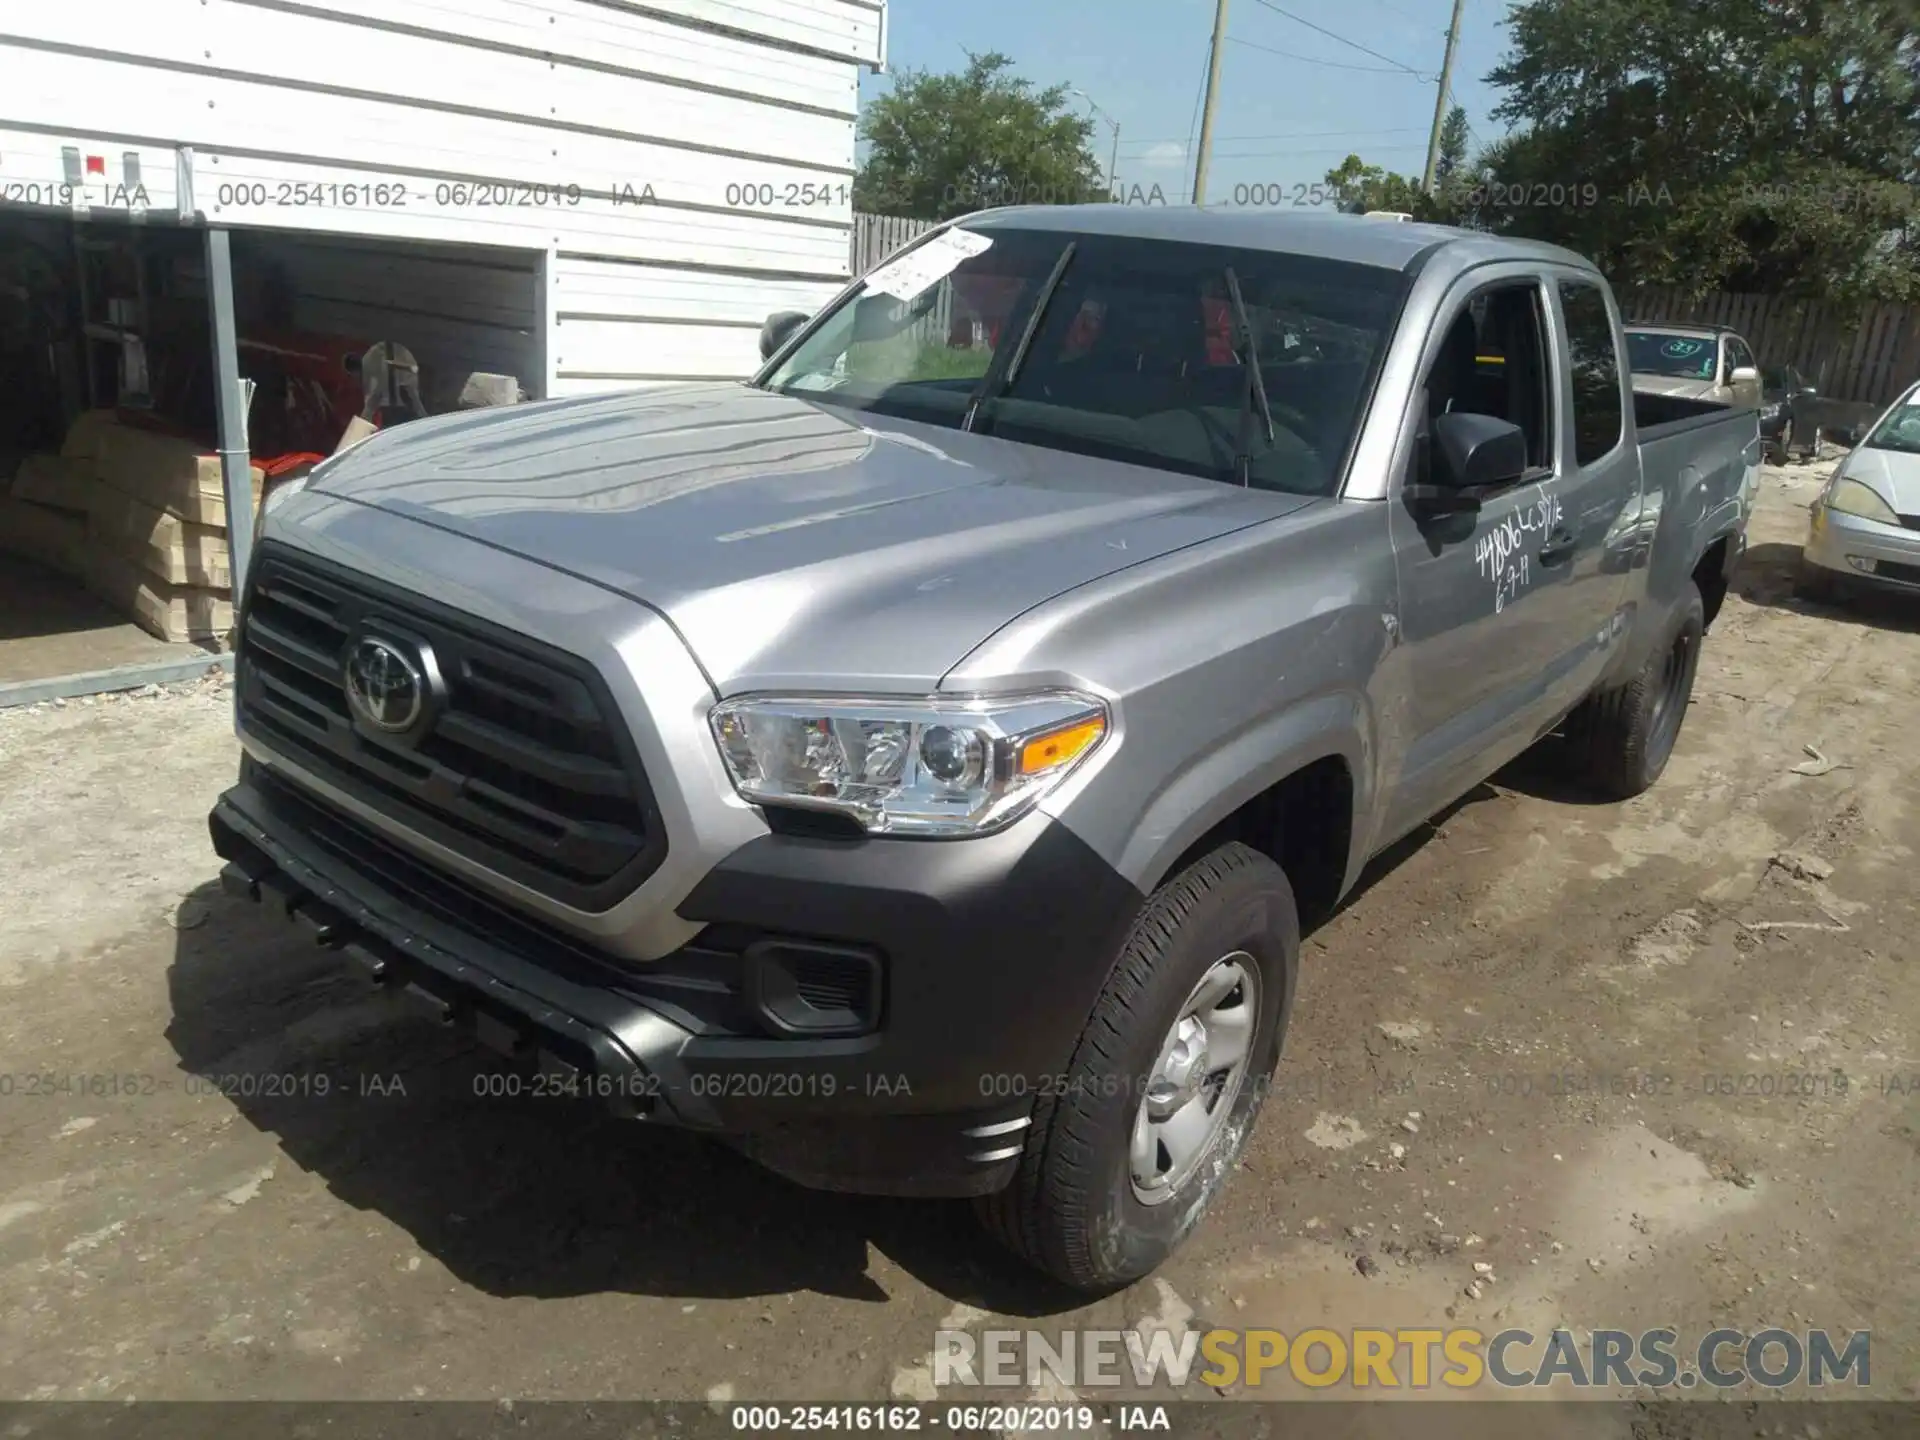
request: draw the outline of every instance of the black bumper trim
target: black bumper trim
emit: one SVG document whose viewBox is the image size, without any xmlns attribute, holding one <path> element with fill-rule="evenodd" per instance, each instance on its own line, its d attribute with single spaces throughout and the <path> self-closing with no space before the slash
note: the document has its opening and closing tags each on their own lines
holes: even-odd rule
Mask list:
<svg viewBox="0 0 1920 1440">
<path fill-rule="evenodd" d="M 272 838 L 236 804 L 230 791 L 209 818 L 215 850 L 227 861 L 220 879 L 230 894 L 274 905 L 312 930 L 317 942 L 340 950 L 374 982 L 390 989 L 434 1018 L 471 1029 L 492 1048 L 544 1057 L 548 1068 L 567 1066 L 589 1078 L 588 1092 L 622 1115 L 640 1119 L 655 1114 L 671 1059 L 658 1044 L 686 1034 L 652 1012 L 605 991 L 596 992 L 491 947 L 479 937 L 449 935 L 429 917 L 414 915 L 399 925 L 336 884 L 285 841 Z M 678 1121 L 698 1128 L 703 1117 L 675 1108 Z M 651 1063 L 643 1064 L 638 1055 L 644 1047 Z M 651 1034 L 653 1046 L 638 1044 Z"/>
<path fill-rule="evenodd" d="M 282 909 L 383 987 L 512 1060 L 579 1076 L 579 1091 L 624 1115 L 709 1132 L 804 1185 L 863 1193 L 949 1196 L 985 1193 L 1005 1185 L 1017 1163 L 1033 1101 L 1063 1069 L 1142 897 L 1064 828 L 1040 816 L 993 837 L 956 843 L 848 842 L 774 836 L 748 843 L 714 870 L 680 909 L 709 930 L 679 957 L 704 961 L 707 938 L 757 934 L 872 947 L 889 965 L 881 1030 L 854 1038 L 759 1038 L 690 1029 L 663 1012 L 664 1002 L 634 993 L 620 963 L 556 935 L 540 945 L 535 921 L 415 900 L 395 858 L 357 854 L 309 813 L 275 798 L 270 778 L 250 768 L 214 808 L 209 824 L 229 891 Z"/>
</svg>

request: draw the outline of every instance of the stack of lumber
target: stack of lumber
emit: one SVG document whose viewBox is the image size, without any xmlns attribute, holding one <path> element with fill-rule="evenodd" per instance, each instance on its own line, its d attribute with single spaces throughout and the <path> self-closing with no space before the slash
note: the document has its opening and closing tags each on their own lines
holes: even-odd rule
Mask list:
<svg viewBox="0 0 1920 1440">
<path fill-rule="evenodd" d="M 14 480 L 12 501 L 61 516 L 57 533 L 42 536 L 43 557 L 80 577 L 96 593 L 151 632 L 169 641 L 220 639 L 233 624 L 226 507 L 219 459 L 194 443 L 118 422 L 109 411 L 84 413 L 70 429 L 59 457 L 30 457 Z M 258 506 L 264 475 L 258 467 L 251 469 L 254 506 Z M 22 529 L 48 528 L 44 517 L 36 515 Z M 0 530 L 12 518 L 0 514 Z"/>
<path fill-rule="evenodd" d="M 7 494 L 0 497 L 0 551 L 26 557 L 77 579 L 80 575 L 86 538 L 88 496 L 93 480 L 88 466 L 57 455 L 30 455 L 21 462 Z"/>
</svg>

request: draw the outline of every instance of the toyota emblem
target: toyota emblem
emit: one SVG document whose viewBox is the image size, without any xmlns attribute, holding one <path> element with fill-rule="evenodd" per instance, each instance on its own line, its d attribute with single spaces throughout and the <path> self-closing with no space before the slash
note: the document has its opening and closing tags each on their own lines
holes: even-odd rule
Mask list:
<svg viewBox="0 0 1920 1440">
<path fill-rule="evenodd" d="M 416 725 L 427 708 L 428 681 L 421 665 L 400 646 L 375 636 L 364 636 L 350 649 L 345 666 L 345 685 L 349 702 L 355 714 L 375 729 L 392 734 L 404 732 Z"/>
</svg>

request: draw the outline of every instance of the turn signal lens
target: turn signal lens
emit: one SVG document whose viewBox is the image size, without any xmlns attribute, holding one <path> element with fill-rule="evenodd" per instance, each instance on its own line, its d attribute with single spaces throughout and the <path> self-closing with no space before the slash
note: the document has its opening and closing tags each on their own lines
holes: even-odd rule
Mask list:
<svg viewBox="0 0 1920 1440">
<path fill-rule="evenodd" d="M 1019 773 L 1026 775 L 1038 774 L 1070 762 L 1096 745 L 1106 732 L 1105 716 L 1094 716 L 1072 725 L 1028 740 L 1021 748 L 1018 765 Z"/>
</svg>

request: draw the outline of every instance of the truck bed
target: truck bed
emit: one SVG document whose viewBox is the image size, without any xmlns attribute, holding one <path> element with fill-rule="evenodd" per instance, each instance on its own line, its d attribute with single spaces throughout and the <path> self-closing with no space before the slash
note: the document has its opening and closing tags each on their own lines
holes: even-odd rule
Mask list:
<svg viewBox="0 0 1920 1440">
<path fill-rule="evenodd" d="M 1635 391 L 1632 397 L 1636 427 L 1644 444 L 1650 434 L 1664 434 L 1680 428 L 1696 426 L 1707 421 L 1743 413 L 1752 415 L 1757 433 L 1757 411 L 1741 411 L 1717 401 L 1694 399 Z"/>
<path fill-rule="evenodd" d="M 1703 548 L 1740 528 L 1762 456 L 1757 408 L 1735 408 L 1709 401 L 1635 393 L 1634 406 L 1643 481 L 1643 514 L 1654 520 L 1656 529 L 1650 586 L 1659 605 L 1671 604 L 1671 592 L 1696 564 Z"/>
</svg>

